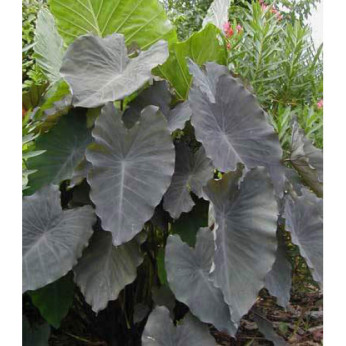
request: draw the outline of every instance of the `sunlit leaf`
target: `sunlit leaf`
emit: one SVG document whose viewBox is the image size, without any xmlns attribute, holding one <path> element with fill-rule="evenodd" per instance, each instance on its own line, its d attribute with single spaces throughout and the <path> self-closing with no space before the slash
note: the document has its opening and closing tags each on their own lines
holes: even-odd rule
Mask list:
<svg viewBox="0 0 346 346">
<path fill-rule="evenodd" d="M 190 314 L 185 317 L 182 323 L 175 326 L 170 318 L 168 309 L 162 306 L 155 308 L 150 314 L 143 333 L 142 336 L 142 345 L 147 346 L 213 346 L 217 344 L 208 332 L 208 327 L 200 322 Z"/>
<path fill-rule="evenodd" d="M 142 111 L 140 122 L 130 129 L 126 129 L 121 120 L 121 114 L 117 112 L 112 104 L 107 104 L 102 110 L 101 115 L 97 118 L 93 132 L 95 144 L 87 150 L 86 158 L 93 165 L 88 174 L 88 181 L 91 187 L 91 198 L 96 206 L 96 213 L 101 218 L 103 230 L 112 232 L 114 245 L 119 245 L 128 241 L 140 232 L 145 222 L 151 218 L 157 205 L 170 184 L 174 169 L 174 159 L 175 155 L 173 143 L 164 117 L 155 106 L 149 106 Z"/>
<path fill-rule="evenodd" d="M 176 33 L 174 27 L 167 18 L 166 14 L 161 4 L 156 0 L 77 0 L 49 0 L 50 8 L 57 22 L 58 29 L 67 44 L 71 43 L 79 36 L 89 33 L 105 37 L 116 32 L 124 35 L 126 46 L 134 42 L 144 49 L 161 39 L 172 41 L 176 41 Z"/>
<path fill-rule="evenodd" d="M 177 219 L 184 212 L 189 212 L 195 204 L 190 195 L 190 190 L 198 196 L 202 198 L 202 189 L 213 176 L 213 167 L 210 160 L 205 155 L 204 148 L 201 146 L 196 153 L 193 153 L 187 145 L 183 143 L 179 143 L 176 147 L 176 153 L 175 170 L 173 175 L 171 184 L 164 197 L 163 208 L 169 212 L 172 218 Z"/>
<path fill-rule="evenodd" d="M 293 243 L 298 246 L 301 254 L 305 259 L 310 269 L 311 269 L 313 278 L 322 286 L 323 284 L 323 229 L 322 200 L 306 189 L 302 189 L 302 196 L 295 196 L 297 197 L 287 196 L 285 204 L 285 209 L 284 216 L 286 220 L 286 228 L 291 234 L 291 238 Z"/>
<path fill-rule="evenodd" d="M 207 228 L 201 228 L 197 235 L 197 240 L 194 250 L 181 241 L 178 236 L 169 236 L 167 241 L 165 261 L 169 285 L 178 300 L 184 303 L 190 308 L 191 312 L 203 322 L 212 324 L 221 331 L 225 331 L 234 336 L 237 331 L 232 322 L 229 309 L 224 300 L 223 295 L 220 289 L 215 287 L 210 277 L 210 273 L 214 252 L 214 244 L 212 232 Z"/>
<path fill-rule="evenodd" d="M 137 267 L 142 263 L 143 258 L 140 252 L 139 245 L 135 239 L 125 244 L 115 247 L 112 243 L 112 236 L 110 232 L 98 231 L 94 233 L 89 246 L 84 252 L 78 263 L 74 268 L 75 281 L 80 288 L 84 296 L 86 301 L 96 313 L 106 308 L 109 301 L 117 299 L 120 292 L 125 286 L 133 282 L 137 275 Z"/>
<path fill-rule="evenodd" d="M 191 58 L 196 64 L 201 65 L 208 61 L 214 61 L 221 64 L 226 64 L 226 58 L 227 54 L 223 43 L 219 41 L 218 36 L 221 32 L 214 25 L 208 24 L 205 28 L 200 31 L 195 33 L 188 39 L 182 42 L 173 43 L 170 47 L 168 60 L 165 63 L 154 70 L 154 74 L 155 74 L 169 81 L 170 83 L 175 89 L 178 99 L 186 101 L 191 84 L 192 78 L 188 68 L 186 59 Z"/>
<path fill-rule="evenodd" d="M 82 250 L 86 246 L 93 231 L 92 226 L 96 219 L 92 208 L 89 206 L 68 210 L 62 210 L 60 199 L 60 193 L 57 186 L 49 185 L 41 189 L 34 194 L 23 199 L 22 208 L 22 224 L 23 228 L 22 232 L 23 238 L 22 242 L 23 250 L 22 256 L 23 278 L 22 286 L 24 292 L 28 290 L 35 290 L 53 282 L 66 274 L 77 263 L 77 259 L 82 255 Z"/>
<path fill-rule="evenodd" d="M 206 15 L 206 16 L 203 21 L 203 26 L 207 25 L 207 23 L 211 23 L 213 24 L 221 30 L 223 30 L 223 27 L 224 23 L 228 22 L 228 14 L 231 0 L 214 0 L 211 4 Z"/>
<path fill-rule="evenodd" d="M 120 34 L 115 33 L 105 38 L 102 38 L 88 34 L 80 37 L 73 43 L 69 47 L 64 57 L 62 67 L 60 71 L 62 75 L 71 86 L 73 97 L 73 105 L 83 107 L 92 108 L 100 106 L 110 101 L 120 100 L 134 92 L 145 84 L 151 77 L 151 70 L 159 64 L 164 63 L 168 56 L 167 42 L 163 41 L 158 41 L 147 50 L 142 52 L 134 58 L 129 59 L 127 55 L 127 49 L 125 45 L 124 36 Z"/>
<path fill-rule="evenodd" d="M 278 209 L 272 185 L 269 176 L 264 168 L 253 169 L 244 175 L 242 183 L 239 183 L 242 177 L 241 168 L 234 172 L 226 173 L 220 181 L 211 180 L 204 190 L 207 197 L 213 205 L 215 219 L 216 249 L 214 258 L 215 266 L 212 274 L 216 286 L 222 290 L 226 302 L 230 308 L 232 320 L 237 327 L 242 316 L 246 314 L 255 301 L 259 291 L 264 285 L 264 280 L 275 260 L 275 254 L 277 246 L 276 237 L 276 232 L 278 213 Z"/>
<path fill-rule="evenodd" d="M 60 79 L 60 73 L 59 71 L 62 63 L 62 59 L 65 51 L 63 41 L 56 28 L 54 18 L 48 9 L 41 9 L 38 14 L 36 25 L 35 38 L 35 44 L 34 48 L 36 62 L 47 77 L 51 83 L 53 83 Z"/>
<path fill-rule="evenodd" d="M 284 178 L 283 173 L 283 168 L 281 164 L 282 150 L 277 136 L 273 128 L 268 122 L 266 114 L 259 106 L 254 96 L 236 79 L 229 74 L 221 74 L 224 68 L 214 63 L 206 63 L 206 72 L 198 71 L 198 66 L 190 61 L 191 72 L 196 76 L 189 97 L 189 101 L 192 112 L 191 122 L 194 127 L 197 140 L 202 143 L 206 151 L 207 156 L 212 159 L 215 168 L 223 172 L 235 170 L 238 163 L 243 163 L 248 168 L 263 166 L 267 168 L 271 176 L 278 195 L 282 194 Z M 201 74 L 205 72 L 205 77 Z"/>
</svg>

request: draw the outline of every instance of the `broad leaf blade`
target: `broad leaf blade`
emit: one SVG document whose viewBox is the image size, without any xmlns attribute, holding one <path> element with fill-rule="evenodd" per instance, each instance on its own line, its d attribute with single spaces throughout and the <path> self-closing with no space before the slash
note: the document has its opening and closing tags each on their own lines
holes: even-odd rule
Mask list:
<svg viewBox="0 0 346 346">
<path fill-rule="evenodd" d="M 157 0 L 83 0 L 49 0 L 50 8 L 56 19 L 58 29 L 66 44 L 70 44 L 79 36 L 89 33 L 105 37 L 116 32 L 124 34 L 126 46 L 134 42 L 144 49 L 161 39 L 172 41 L 176 41 L 176 33 L 174 28 L 168 19 L 162 6 Z"/>
<path fill-rule="evenodd" d="M 314 147 L 310 140 L 306 137 L 303 130 L 298 125 L 297 120 L 293 124 L 292 134 L 291 155 L 291 161 L 294 167 L 299 173 L 307 185 L 309 185 L 320 198 L 323 194 L 323 153 L 321 149 Z"/>
<path fill-rule="evenodd" d="M 323 229 L 322 200 L 306 189 L 302 189 L 302 196 L 295 196 L 297 197 L 287 196 L 285 203 L 285 209 L 284 216 L 286 220 L 286 228 L 291 234 L 292 242 L 299 247 L 300 253 L 305 259 L 312 272 L 313 279 L 320 284 L 321 288 L 323 284 Z"/>
<path fill-rule="evenodd" d="M 215 342 L 208 332 L 208 328 L 191 315 L 189 314 L 185 317 L 182 323 L 175 328 L 171 319 L 170 320 L 169 312 L 166 307 L 160 306 L 162 307 L 156 307 L 150 314 L 142 336 L 142 345 L 147 346 L 211 346 L 215 345 Z"/>
<path fill-rule="evenodd" d="M 169 285 L 178 300 L 186 304 L 194 315 L 204 322 L 213 324 L 218 330 L 227 332 L 235 336 L 236 330 L 231 320 L 229 308 L 225 302 L 221 290 L 214 286 L 209 274 L 212 266 L 212 262 L 214 254 L 214 244 L 212 232 L 207 228 L 201 228 L 198 233 L 195 249 L 190 248 L 187 244 L 183 243 L 178 236 L 169 236 L 166 247 L 166 252 L 165 261 Z"/>
<path fill-rule="evenodd" d="M 56 28 L 54 18 L 47 9 L 41 9 L 38 14 L 35 35 L 35 44 L 34 49 L 35 55 L 35 59 L 39 67 L 40 67 L 51 83 L 54 83 L 60 79 L 60 72 L 59 72 L 65 50 L 63 41 Z"/>
<path fill-rule="evenodd" d="M 73 110 L 68 115 L 62 116 L 57 125 L 52 128 L 50 132 L 40 135 L 36 141 L 36 150 L 46 150 L 43 154 L 28 160 L 28 165 L 29 169 L 37 170 L 37 172 L 31 175 L 29 181 L 30 187 L 30 193 L 47 184 L 59 184 L 64 180 L 71 178 L 76 167 L 83 157 L 87 146 L 92 140 L 90 131 L 86 126 L 86 120 L 84 115 L 79 114 L 77 110 Z"/>
<path fill-rule="evenodd" d="M 34 305 L 39 309 L 40 313 L 45 320 L 51 325 L 55 328 L 59 328 L 61 321 L 67 314 L 71 305 L 73 300 L 74 288 L 75 287 L 73 282 L 71 273 L 67 275 L 54 282 L 35 291 L 30 292 L 30 296 Z"/>
<path fill-rule="evenodd" d="M 35 290 L 53 282 L 67 273 L 77 263 L 77 259 L 82 255 L 82 250 L 86 246 L 93 231 L 92 226 L 95 221 L 95 217 L 93 210 L 90 206 L 69 210 L 62 210 L 60 202 L 60 193 L 57 186 L 50 185 L 43 188 L 32 195 L 24 198 L 22 206 L 23 244 L 22 264 L 23 268 L 23 292 L 30 290 Z"/>
<path fill-rule="evenodd" d="M 275 254 L 277 246 L 276 239 L 276 230 L 278 214 L 278 209 L 274 194 L 273 188 L 267 173 L 264 168 L 256 168 L 247 173 L 239 187 L 242 175 L 240 170 L 224 174 L 222 180 L 216 181 L 210 181 L 204 190 L 207 197 L 213 205 L 215 219 L 216 245 L 216 250 L 214 258 L 215 268 L 212 275 L 216 286 L 222 290 L 226 302 L 230 307 L 232 321 L 237 326 L 242 316 L 246 314 L 255 301 L 259 291 L 264 285 L 264 278 L 270 270 L 275 260 Z"/>
<path fill-rule="evenodd" d="M 208 61 L 214 61 L 221 64 L 226 64 L 226 51 L 223 43 L 219 41 L 218 36 L 220 35 L 220 31 L 213 25 L 209 24 L 202 30 L 193 34 L 190 38 L 183 42 L 174 43 L 170 46 L 169 57 L 165 63 L 154 70 L 154 74 L 155 74 L 169 81 L 171 85 L 175 88 L 177 98 L 186 101 L 191 84 L 192 78 L 188 68 L 186 59 L 191 58 L 196 64 L 201 65 Z"/>
<path fill-rule="evenodd" d="M 151 218 L 157 205 L 170 184 L 174 169 L 174 159 L 175 155 L 172 141 L 165 118 L 153 105 L 143 109 L 140 122 L 129 130 L 125 128 L 121 120 L 121 114 L 117 113 L 113 105 L 108 103 L 102 110 L 101 114 L 96 121 L 93 135 L 96 145 L 87 149 L 86 158 L 93 165 L 88 174 L 88 181 L 91 187 L 91 198 L 96 206 L 96 213 L 101 218 L 103 230 L 112 232 L 114 245 L 119 245 L 128 241 L 140 232 L 145 222 Z"/>
<path fill-rule="evenodd" d="M 169 212 L 172 218 L 177 219 L 184 212 L 189 212 L 195 204 L 190 195 L 190 189 L 198 196 L 201 197 L 203 188 L 206 184 L 213 176 L 213 167 L 210 160 L 206 157 L 204 149 L 202 145 L 194 155 L 191 150 L 185 143 L 179 143 L 176 147 L 176 155 L 175 170 L 173 175 L 171 184 L 164 197 L 164 201 L 163 206 L 165 210 Z"/>
<path fill-rule="evenodd" d="M 271 176 L 278 195 L 282 195 L 284 179 L 283 168 L 280 161 L 282 157 L 282 150 L 277 136 L 273 128 L 269 123 L 264 112 L 259 106 L 254 96 L 236 79 L 229 74 L 221 74 L 222 68 L 213 63 L 206 63 L 206 78 L 201 75 L 201 71 L 194 73 L 199 68 L 191 62 L 191 70 L 196 77 L 189 95 L 189 101 L 192 112 L 191 122 L 194 127 L 197 140 L 202 143 L 206 151 L 207 156 L 212 159 L 214 166 L 222 172 L 235 170 L 238 163 L 243 163 L 248 168 L 263 166 L 267 168 Z"/>
<path fill-rule="evenodd" d="M 223 30 L 223 27 L 224 23 L 228 22 L 228 14 L 231 0 L 214 0 L 210 6 L 206 15 L 206 16 L 203 21 L 203 27 L 209 23 L 213 24 L 221 30 Z"/>
<path fill-rule="evenodd" d="M 109 301 L 117 299 L 120 292 L 125 286 L 133 282 L 137 275 L 137 267 L 142 263 L 143 258 L 140 252 L 139 245 L 135 239 L 125 244 L 115 247 L 112 243 L 112 235 L 108 232 L 98 231 L 94 233 L 89 246 L 84 252 L 78 263 L 73 269 L 76 282 L 84 296 L 86 301 L 96 313 L 106 308 Z"/>
<path fill-rule="evenodd" d="M 283 307 L 287 308 L 290 298 L 290 292 L 292 281 L 291 274 L 292 276 L 292 268 L 287 256 L 287 250 L 282 233 L 279 229 L 277 232 L 278 245 L 275 262 L 270 272 L 266 275 L 265 282 L 265 286 L 268 290 L 271 295 L 277 297 L 277 303 Z"/>
<path fill-rule="evenodd" d="M 105 38 L 91 35 L 85 35 L 77 39 L 74 43 L 70 45 L 64 57 L 61 73 L 71 87 L 73 95 L 73 105 L 83 107 L 92 108 L 100 106 L 110 101 L 120 100 L 134 92 L 145 84 L 151 77 L 151 70 L 159 64 L 164 63 L 168 56 L 167 42 L 163 41 L 158 41 L 147 50 L 142 52 L 135 58 L 129 59 L 127 55 L 127 50 L 123 35 L 115 33 Z"/>
</svg>

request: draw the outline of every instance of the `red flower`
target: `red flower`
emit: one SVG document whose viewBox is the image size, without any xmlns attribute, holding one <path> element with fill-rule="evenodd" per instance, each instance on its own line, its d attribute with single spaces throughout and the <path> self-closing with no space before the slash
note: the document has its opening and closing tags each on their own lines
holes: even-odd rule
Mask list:
<svg viewBox="0 0 346 346">
<path fill-rule="evenodd" d="M 231 49 L 231 45 L 230 42 L 227 42 L 227 46 L 226 44 L 227 50 L 229 50 Z"/>
<path fill-rule="evenodd" d="M 234 32 L 229 22 L 225 22 L 227 23 L 224 23 L 223 27 L 226 37 L 230 38 L 231 37 L 233 36 Z"/>
<path fill-rule="evenodd" d="M 322 109 L 323 107 L 323 99 L 322 99 L 317 102 L 317 107 L 318 109 Z"/>
</svg>

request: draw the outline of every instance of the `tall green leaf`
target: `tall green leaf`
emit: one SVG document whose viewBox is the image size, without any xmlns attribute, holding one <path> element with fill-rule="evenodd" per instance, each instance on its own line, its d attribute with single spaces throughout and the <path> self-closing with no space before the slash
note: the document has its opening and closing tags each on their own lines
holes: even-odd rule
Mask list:
<svg viewBox="0 0 346 346">
<path fill-rule="evenodd" d="M 49 324 L 56 328 L 59 328 L 62 319 L 66 316 L 71 305 L 73 300 L 74 288 L 75 287 L 73 282 L 71 272 L 69 274 L 50 284 L 39 289 L 35 291 L 30 292 L 30 296 L 34 305 L 39 309 L 40 313 Z"/>
<path fill-rule="evenodd" d="M 176 32 L 172 25 L 168 19 L 162 6 L 157 0 L 49 0 L 50 9 L 55 17 L 58 29 L 66 44 L 70 44 L 78 37 L 88 33 L 92 33 L 101 37 L 105 37 L 116 32 L 124 35 L 126 39 L 126 45 L 136 42 L 142 49 L 147 48 L 154 43 L 161 39 L 172 41 L 176 41 Z"/>
<path fill-rule="evenodd" d="M 188 68 L 186 59 L 191 58 L 196 64 L 201 65 L 206 62 L 210 61 L 214 61 L 220 64 L 226 64 L 226 50 L 220 34 L 220 30 L 210 23 L 204 29 L 192 35 L 190 38 L 183 42 L 173 43 L 170 48 L 170 54 L 168 59 L 165 63 L 154 70 L 154 74 L 155 74 L 169 81 L 175 89 L 178 99 L 185 100 L 187 97 L 191 84 L 192 78 Z"/>
</svg>

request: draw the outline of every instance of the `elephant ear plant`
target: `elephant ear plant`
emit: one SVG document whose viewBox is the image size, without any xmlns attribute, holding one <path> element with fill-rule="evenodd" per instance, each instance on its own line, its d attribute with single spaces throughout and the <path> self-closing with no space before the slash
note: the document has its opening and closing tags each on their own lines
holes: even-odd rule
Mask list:
<svg viewBox="0 0 346 346">
<path fill-rule="evenodd" d="M 322 153 L 312 145 L 295 122 L 292 138 L 292 158 L 284 160 L 279 140 L 266 114 L 260 107 L 254 95 L 222 64 L 225 45 L 219 23 L 225 13 L 216 10 L 224 7 L 221 0 L 214 4 L 201 31 L 184 42 L 177 42 L 175 32 L 157 1 L 119 0 L 117 6 L 110 0 L 81 0 L 77 11 L 74 1 L 49 0 L 49 5 L 56 22 L 46 8 L 40 16 L 37 36 L 40 61 L 52 78 L 50 93 L 38 110 L 35 146 L 43 154 L 27 159 L 27 168 L 33 170 L 23 197 L 23 292 L 27 292 L 49 324 L 57 328 L 67 313 L 72 301 L 73 289 L 63 290 L 64 282 L 75 283 L 93 311 L 99 313 L 120 297 L 126 286 L 132 284 L 139 290 L 134 301 L 134 318 L 127 316 L 127 323 L 142 320 L 142 345 L 216 345 L 208 327 L 213 326 L 218 330 L 235 337 L 243 316 L 252 311 L 263 334 L 275 334 L 274 329 L 252 307 L 264 286 L 285 308 L 290 300 L 291 267 L 287 257 L 285 239 L 289 233 L 312 272 L 313 278 L 322 286 Z M 70 103 L 64 113 L 53 107 L 56 120 L 47 127 L 40 108 L 59 101 L 61 86 L 65 83 L 70 87 L 60 97 L 70 96 Z M 189 310 L 184 317 L 171 307 L 183 303 Z M 51 51 L 56 45 L 64 52 L 61 62 Z M 64 300 L 56 312 L 48 299 Z M 292 181 L 293 169 L 297 170 L 296 179 Z M 56 43 L 44 38 L 53 37 Z M 292 168 L 284 167 L 287 161 Z"/>
</svg>

